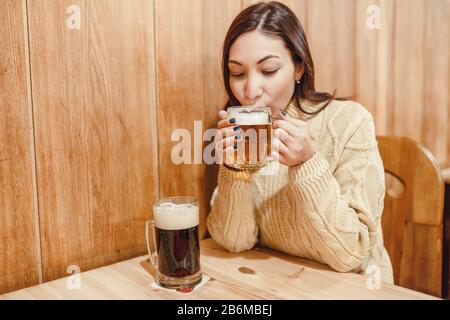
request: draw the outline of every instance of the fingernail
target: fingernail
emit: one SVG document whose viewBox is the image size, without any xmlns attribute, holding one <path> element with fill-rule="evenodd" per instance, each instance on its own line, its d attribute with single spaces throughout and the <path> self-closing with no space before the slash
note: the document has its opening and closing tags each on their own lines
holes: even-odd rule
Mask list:
<svg viewBox="0 0 450 320">
<path fill-rule="evenodd" d="M 241 134 L 239 134 L 235 136 L 235 140 L 240 140 L 241 138 Z"/>
<path fill-rule="evenodd" d="M 237 150 L 238 146 L 237 144 L 234 144 L 233 148 L 236 150 Z"/>
<path fill-rule="evenodd" d="M 232 129 L 235 131 L 237 131 L 241 129 L 239 128 L 241 127 L 237 126 Z"/>
<path fill-rule="evenodd" d="M 231 118 L 229 121 L 229 123 L 233 124 L 237 121 L 236 120 L 235 118 Z"/>
</svg>

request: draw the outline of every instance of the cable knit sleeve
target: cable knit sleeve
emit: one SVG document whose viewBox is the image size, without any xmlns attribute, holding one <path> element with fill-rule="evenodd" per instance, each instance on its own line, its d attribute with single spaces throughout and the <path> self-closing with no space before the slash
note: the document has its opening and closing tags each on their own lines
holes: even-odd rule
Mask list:
<svg viewBox="0 0 450 320">
<path fill-rule="evenodd" d="M 219 170 L 218 181 L 218 185 L 213 195 L 211 202 L 211 211 L 207 219 L 207 227 L 210 234 L 215 241 L 228 250 L 232 252 L 238 252 L 250 249 L 257 243 L 258 227 L 256 223 L 255 212 L 250 189 L 250 174 L 246 171 L 238 172 L 230 170 L 221 165 Z"/>
<path fill-rule="evenodd" d="M 330 166 L 326 159 L 318 152 L 310 159 L 301 165 L 289 168 L 289 180 L 292 187 L 294 203 L 297 209 L 294 214 L 302 214 L 306 216 L 304 229 L 312 241 L 315 248 L 327 264 L 337 271 L 348 272 L 360 266 L 362 262 L 370 253 L 375 243 L 383 206 L 385 186 L 384 181 L 384 172 L 376 141 L 373 119 L 369 116 L 365 116 L 345 141 L 334 141 L 344 146 L 335 170 L 331 172 Z"/>
</svg>

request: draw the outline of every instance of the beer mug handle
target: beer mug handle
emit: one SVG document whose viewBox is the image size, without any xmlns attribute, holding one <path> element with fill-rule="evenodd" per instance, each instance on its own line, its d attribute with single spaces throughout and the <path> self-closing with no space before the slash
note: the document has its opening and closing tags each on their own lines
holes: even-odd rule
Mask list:
<svg viewBox="0 0 450 320">
<path fill-rule="evenodd" d="M 146 242 L 148 253 L 150 260 L 151 263 L 157 270 L 158 266 L 158 259 L 156 249 L 155 225 L 155 222 L 152 220 L 148 220 L 147 222 L 146 220 L 146 233 L 145 231 L 146 238 Z M 152 235 L 153 247 L 155 248 L 155 252 L 152 252 L 149 239 L 149 231 L 150 227 L 152 230 Z"/>
</svg>

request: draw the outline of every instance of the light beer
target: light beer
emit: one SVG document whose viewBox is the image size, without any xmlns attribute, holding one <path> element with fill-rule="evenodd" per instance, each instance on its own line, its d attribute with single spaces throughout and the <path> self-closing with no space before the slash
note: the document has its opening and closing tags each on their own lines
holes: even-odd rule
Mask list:
<svg viewBox="0 0 450 320">
<path fill-rule="evenodd" d="M 240 126 L 243 133 L 242 136 L 242 140 L 237 150 L 235 150 L 231 158 L 231 163 L 226 164 L 230 166 L 241 169 L 254 169 L 262 167 L 267 163 L 267 158 L 271 155 L 272 135 L 272 126 L 270 108 L 258 108 L 256 109 L 248 107 L 232 107 L 227 109 L 228 119 L 235 118 L 236 120 L 236 125 Z"/>
</svg>

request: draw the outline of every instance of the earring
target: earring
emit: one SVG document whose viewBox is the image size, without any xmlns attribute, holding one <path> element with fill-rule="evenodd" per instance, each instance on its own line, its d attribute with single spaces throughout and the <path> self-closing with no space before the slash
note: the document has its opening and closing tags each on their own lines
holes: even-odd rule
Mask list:
<svg viewBox="0 0 450 320">
<path fill-rule="evenodd" d="M 296 84 L 300 84 L 300 80 L 298 80 L 297 79 Z"/>
</svg>

